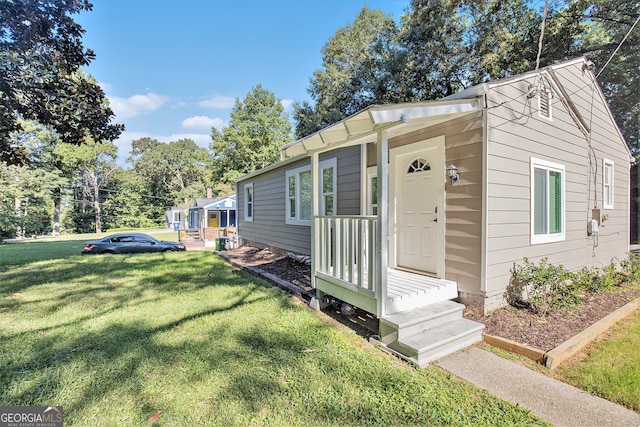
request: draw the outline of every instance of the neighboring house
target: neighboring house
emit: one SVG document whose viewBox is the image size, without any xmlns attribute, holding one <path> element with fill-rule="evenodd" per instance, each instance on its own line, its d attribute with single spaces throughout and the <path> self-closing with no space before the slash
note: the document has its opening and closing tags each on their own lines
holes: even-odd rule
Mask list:
<svg viewBox="0 0 640 427">
<path fill-rule="evenodd" d="M 236 194 L 223 196 L 217 197 L 198 198 L 195 202 L 188 210 L 188 228 L 194 229 L 221 228 L 236 227 Z"/>
<path fill-rule="evenodd" d="M 481 338 L 481 328 L 461 317 L 461 309 L 448 300 L 454 299 L 489 311 L 502 305 L 514 264 L 523 262 L 524 256 L 535 262 L 545 257 L 572 270 L 605 266 L 615 258 L 625 258 L 629 249 L 629 172 L 631 155 L 585 57 L 480 85 L 441 100 L 417 103 L 372 106 L 340 122 L 281 148 L 286 160 L 237 179 L 240 242 L 312 255 L 312 281 L 320 301 L 326 294 L 375 314 L 380 320 L 381 342 L 422 364 Z M 445 325 L 449 349 L 432 344 L 444 332 L 424 333 L 434 324 Z M 451 310 L 459 310 L 454 319 L 448 317 Z"/>
<path fill-rule="evenodd" d="M 172 229 L 176 231 L 180 229 L 185 228 L 186 224 L 186 220 L 188 211 L 188 208 L 182 207 L 173 207 L 166 211 L 165 218 L 166 227 Z"/>
</svg>

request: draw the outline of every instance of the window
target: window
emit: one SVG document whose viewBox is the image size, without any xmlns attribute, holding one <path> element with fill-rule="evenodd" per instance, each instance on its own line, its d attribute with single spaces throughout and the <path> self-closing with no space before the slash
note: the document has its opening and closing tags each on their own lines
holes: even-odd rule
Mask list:
<svg viewBox="0 0 640 427">
<path fill-rule="evenodd" d="M 551 90 L 545 85 L 541 84 L 538 91 L 538 96 L 539 116 L 550 120 L 552 119 L 551 100 L 553 97 Z"/>
<path fill-rule="evenodd" d="M 378 211 L 378 201 L 377 188 L 378 184 L 377 175 L 377 166 L 372 166 L 367 169 L 368 186 L 367 189 L 367 201 L 369 208 L 368 214 L 373 216 L 377 215 Z"/>
<path fill-rule="evenodd" d="M 423 158 L 417 158 L 410 163 L 407 169 L 407 174 L 421 172 L 430 171 L 431 169 L 429 164 L 427 160 Z"/>
<path fill-rule="evenodd" d="M 173 221 L 176 222 L 180 222 L 181 220 L 181 212 L 174 212 L 173 215 Z"/>
<path fill-rule="evenodd" d="M 562 165 L 531 158 L 531 165 L 531 244 L 545 243 L 565 240 L 565 236 L 564 183 L 565 167 Z"/>
<path fill-rule="evenodd" d="M 312 176 L 310 165 L 286 171 L 286 223 L 296 225 L 309 225 L 312 217 L 312 199 L 313 195 L 312 186 Z M 336 159 L 334 158 L 319 162 L 319 186 L 318 190 L 321 215 L 335 215 L 336 209 L 336 201 L 335 197 L 336 191 Z"/>
<path fill-rule="evenodd" d="M 310 166 L 306 166 L 287 171 L 286 176 L 287 187 L 286 224 L 303 225 L 309 225 L 312 214 L 312 205 L 311 201 L 312 193 L 312 179 Z"/>
<path fill-rule="evenodd" d="M 336 178 L 336 158 L 331 158 L 333 159 L 326 160 L 319 163 L 320 177 L 321 182 L 319 183 L 321 196 L 320 201 L 320 214 L 326 216 L 331 216 L 335 215 L 335 200 Z"/>
<path fill-rule="evenodd" d="M 254 207 L 254 191 L 253 183 L 249 183 L 244 185 L 245 199 L 245 221 L 253 221 Z"/>
<path fill-rule="evenodd" d="M 614 187 L 613 183 L 614 173 L 614 162 L 609 160 L 605 159 L 603 161 L 603 201 L 604 209 L 614 209 Z"/>
</svg>

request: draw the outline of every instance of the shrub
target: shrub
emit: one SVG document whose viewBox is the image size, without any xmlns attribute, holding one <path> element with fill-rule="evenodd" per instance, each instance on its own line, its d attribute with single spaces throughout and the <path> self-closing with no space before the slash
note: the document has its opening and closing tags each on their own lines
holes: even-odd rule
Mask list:
<svg viewBox="0 0 640 427">
<path fill-rule="evenodd" d="M 628 258 L 620 262 L 615 261 L 601 269 L 592 270 L 584 268 L 576 272 L 570 272 L 562 265 L 554 265 L 549 263 L 547 258 L 543 258 L 538 265 L 524 258 L 522 265 L 514 264 L 511 280 L 506 292 L 505 297 L 508 303 L 515 306 L 525 306 L 535 313 L 545 316 L 551 309 L 568 308 L 581 304 L 588 294 L 595 294 L 609 290 L 622 283 L 636 282 L 640 280 L 640 257 L 630 253 Z"/>
</svg>

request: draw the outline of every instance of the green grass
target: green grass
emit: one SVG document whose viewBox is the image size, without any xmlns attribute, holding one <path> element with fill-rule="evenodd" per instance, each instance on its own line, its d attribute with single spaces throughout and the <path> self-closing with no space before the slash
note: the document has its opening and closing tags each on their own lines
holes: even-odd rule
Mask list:
<svg viewBox="0 0 640 427">
<path fill-rule="evenodd" d="M 640 411 L 640 393 L 638 392 L 640 383 L 640 312 L 636 311 L 636 313 L 613 328 L 606 340 L 597 341 L 593 343 L 586 349 L 587 357 L 576 363 L 571 363 L 560 367 L 557 373 L 559 377 L 565 381 L 593 394 L 628 407 L 636 411 Z"/>
<path fill-rule="evenodd" d="M 93 233 L 72 235 L 66 235 L 58 237 L 43 237 L 35 239 L 29 239 L 14 241 L 4 244 L 0 244 L 0 266 L 5 265 L 12 265 L 24 263 L 28 261 L 65 258 L 70 256 L 79 255 L 83 247 L 84 242 L 86 241 L 99 239 L 113 233 L 109 232 L 97 234 Z M 157 239 L 171 241 L 178 241 L 178 233 L 174 231 L 169 231 L 165 229 L 156 230 L 140 231 L 150 234 Z"/>
<path fill-rule="evenodd" d="M 204 251 L 130 256 L 45 258 L 39 247 L 29 252 L 36 260 L 0 267 L 0 401 L 2 405 L 63 405 L 66 425 L 462 425 L 545 424 L 522 408 L 515 407 L 449 375 L 435 367 L 417 370 L 379 351 L 350 330 L 320 315 L 256 278 L 232 268 L 210 252 Z M 57 243 L 53 252 L 64 250 Z"/>
</svg>

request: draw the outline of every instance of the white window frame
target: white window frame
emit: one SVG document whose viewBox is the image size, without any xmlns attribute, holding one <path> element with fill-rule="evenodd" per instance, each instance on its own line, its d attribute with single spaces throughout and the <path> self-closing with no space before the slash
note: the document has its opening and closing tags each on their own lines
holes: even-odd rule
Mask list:
<svg viewBox="0 0 640 427">
<path fill-rule="evenodd" d="M 254 186 L 253 182 L 244 185 L 244 220 L 249 222 L 253 222 L 255 211 L 255 197 Z M 251 201 L 249 202 L 247 195 L 249 190 L 251 190 Z M 251 210 L 250 215 L 248 214 Z M 251 209 L 248 207 L 251 206 Z"/>
<path fill-rule="evenodd" d="M 286 171 L 285 190 L 285 223 L 291 225 L 311 225 L 311 219 L 300 219 L 301 209 L 301 184 L 300 175 L 305 172 L 311 172 L 311 166 L 304 166 Z M 291 209 L 289 191 L 289 181 L 291 177 L 295 178 L 294 186 L 295 185 L 293 200 L 295 200 L 295 215 L 292 216 Z M 310 215 L 314 215 L 312 211 Z M 313 189 L 311 189 L 312 193 Z"/>
<path fill-rule="evenodd" d="M 614 162 L 605 158 L 603 160 L 603 205 L 604 209 L 614 209 L 614 191 L 615 193 L 614 181 L 615 171 Z"/>
<path fill-rule="evenodd" d="M 556 242 L 565 240 L 566 226 L 566 175 L 565 166 L 561 164 L 535 158 L 530 158 L 530 239 L 531 245 L 538 244 Z M 542 169 L 548 171 L 560 172 L 561 176 L 561 233 L 555 233 L 535 234 L 535 169 Z M 549 215 L 547 211 L 547 226 L 549 223 Z M 547 188 L 547 198 L 550 196 Z M 547 178 L 547 186 L 550 181 Z M 547 199 L 547 208 L 549 204 Z"/>
<path fill-rule="evenodd" d="M 326 199 L 329 195 L 333 197 L 333 216 L 337 215 L 337 161 L 335 157 L 319 162 L 319 166 L 318 193 L 320 197 L 319 201 L 320 215 L 322 216 L 326 216 Z M 333 168 L 333 174 L 332 191 L 324 193 L 324 169 Z"/>
<path fill-rule="evenodd" d="M 373 216 L 377 215 L 377 211 L 378 205 L 373 205 L 373 197 L 372 188 L 373 190 L 372 180 L 377 177 L 377 166 L 372 166 L 367 168 L 367 185 L 366 189 L 367 199 L 367 215 Z M 376 213 L 374 213 L 374 206 L 376 209 Z"/>
</svg>

